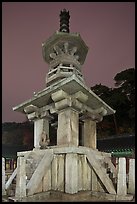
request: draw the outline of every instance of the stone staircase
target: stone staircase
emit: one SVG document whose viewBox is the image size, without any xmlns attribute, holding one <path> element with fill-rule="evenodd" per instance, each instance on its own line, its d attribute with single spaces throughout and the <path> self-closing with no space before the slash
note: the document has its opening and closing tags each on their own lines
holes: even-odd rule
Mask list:
<svg viewBox="0 0 137 204">
<path fill-rule="evenodd" d="M 32 176 L 38 165 L 41 160 L 41 157 L 38 155 L 34 153 L 36 152 L 32 152 L 28 154 L 26 160 L 26 173 L 27 183 L 28 183 Z"/>
<path fill-rule="evenodd" d="M 117 173 L 116 169 L 111 160 L 111 158 L 107 158 L 107 162 L 105 159 L 104 164 L 106 171 L 106 172 L 111 180 L 112 180 L 113 185 L 114 185 L 116 191 L 117 183 Z"/>
<path fill-rule="evenodd" d="M 102 152 L 100 152 L 96 150 L 91 150 L 86 153 L 86 154 L 89 161 L 94 170 L 98 176 L 101 182 L 104 186 L 108 193 L 112 194 L 116 194 L 116 188 L 117 174 L 116 169 L 111 160 L 111 158 L 109 154 Z"/>
</svg>

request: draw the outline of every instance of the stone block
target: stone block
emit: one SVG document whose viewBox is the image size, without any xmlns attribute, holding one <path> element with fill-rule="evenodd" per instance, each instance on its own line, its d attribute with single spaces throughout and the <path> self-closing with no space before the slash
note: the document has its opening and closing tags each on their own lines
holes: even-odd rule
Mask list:
<svg viewBox="0 0 137 204">
<path fill-rule="evenodd" d="M 91 151 L 87 151 L 86 154 L 89 162 L 92 168 L 93 168 L 97 175 L 98 176 L 105 187 L 107 191 L 108 192 L 114 194 L 116 194 L 116 192 L 113 184 L 111 180 L 106 172 L 106 169 L 102 166 L 100 161 L 96 158 L 97 157 L 89 152 Z"/>
<path fill-rule="evenodd" d="M 78 159 L 77 154 L 66 154 L 65 167 L 65 192 L 68 193 L 73 194 L 78 192 Z"/>
<path fill-rule="evenodd" d="M 55 102 L 59 101 L 68 97 L 68 94 L 62 90 L 60 90 L 56 92 L 51 95 L 52 98 L 54 102 Z"/>
<path fill-rule="evenodd" d="M 52 162 L 51 180 L 52 182 L 51 188 L 52 190 L 56 190 L 64 192 L 65 174 L 65 165 L 64 161 L 65 155 L 60 154 L 58 155 L 54 155 L 54 158 Z"/>
<path fill-rule="evenodd" d="M 58 166 L 58 162 L 57 164 L 58 160 L 56 155 L 54 155 L 51 166 L 51 189 L 53 190 L 57 190 L 57 185 L 58 179 L 57 181 L 57 176 L 58 168 L 57 170 Z"/>
<path fill-rule="evenodd" d="M 128 193 L 131 194 L 135 194 L 135 159 L 130 159 L 129 162 L 129 170 L 128 185 Z"/>
<path fill-rule="evenodd" d="M 83 189 L 83 178 L 82 165 L 82 159 L 83 155 L 78 155 L 78 191 L 84 190 Z"/>
<path fill-rule="evenodd" d="M 118 173 L 117 188 L 117 194 L 120 195 L 125 195 L 127 194 L 127 190 L 126 177 L 126 159 L 124 158 L 119 158 Z"/>
<path fill-rule="evenodd" d="M 81 155 L 81 159 L 80 157 L 81 161 L 82 167 L 82 178 L 81 176 L 82 182 L 82 190 L 91 190 L 91 169 L 88 164 L 87 160 L 86 155 Z"/>
<path fill-rule="evenodd" d="M 91 191 L 93 192 L 97 192 L 98 190 L 98 185 L 97 176 L 94 170 L 93 169 L 92 167 L 91 172 Z"/>
<path fill-rule="evenodd" d="M 26 161 L 24 157 L 18 157 L 17 162 L 17 173 L 16 184 L 16 188 L 15 197 L 20 198 L 25 197 L 26 195 Z"/>
<path fill-rule="evenodd" d="M 45 154 L 41 160 L 38 166 L 32 176 L 30 180 L 27 185 L 28 193 L 28 195 L 32 195 L 36 192 L 37 188 L 37 186 L 39 186 L 42 181 L 43 177 L 45 176 L 45 172 L 47 172 L 50 167 L 51 163 L 53 159 L 53 150 L 47 150 L 46 149 Z"/>
<path fill-rule="evenodd" d="M 84 94 L 82 91 L 78 91 L 78 92 L 74 94 L 74 97 L 80 101 L 80 102 L 85 103 L 88 99 L 88 95 Z"/>
<path fill-rule="evenodd" d="M 57 172 L 57 190 L 64 192 L 64 184 L 65 182 L 64 183 L 65 177 L 65 171 L 64 173 L 65 169 L 65 164 L 64 159 L 65 155 L 58 155 L 57 158 L 58 165 Z"/>
<path fill-rule="evenodd" d="M 45 174 L 45 177 L 44 175 L 42 183 L 43 185 L 43 190 L 44 192 L 47 191 L 51 190 L 51 166 L 50 164 L 49 168 Z"/>
<path fill-rule="evenodd" d="M 49 123 L 48 119 L 44 119 L 46 118 L 42 119 L 39 119 L 34 121 L 34 147 L 39 149 L 40 147 L 39 143 L 41 138 L 41 136 L 43 132 L 44 131 L 49 137 Z"/>
<path fill-rule="evenodd" d="M 96 122 L 95 122 L 90 119 L 86 119 L 84 122 L 84 139 L 83 137 L 84 141 L 84 146 L 89 147 L 95 149 L 96 149 Z"/>
<path fill-rule="evenodd" d="M 2 195 L 6 195 L 5 186 L 5 158 L 2 158 Z"/>
</svg>

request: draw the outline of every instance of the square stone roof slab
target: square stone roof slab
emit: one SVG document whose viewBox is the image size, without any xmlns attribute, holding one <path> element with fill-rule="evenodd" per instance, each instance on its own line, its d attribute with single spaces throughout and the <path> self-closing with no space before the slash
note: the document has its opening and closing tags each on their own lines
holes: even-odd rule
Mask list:
<svg viewBox="0 0 137 204">
<path fill-rule="evenodd" d="M 102 107 L 106 109 L 107 111 L 107 115 L 110 115 L 115 113 L 115 110 L 114 110 L 109 106 L 100 98 L 89 88 L 84 84 L 74 75 L 71 75 L 73 76 L 61 80 L 55 84 L 51 85 L 52 86 L 47 87 L 41 91 L 37 92 L 32 98 L 14 107 L 13 110 L 16 111 L 21 112 L 25 114 L 24 109 L 27 106 L 31 104 L 40 108 L 41 107 L 48 105 L 53 102 L 51 96 L 51 94 L 59 90 L 62 90 L 71 95 L 76 93 L 79 91 L 81 91 L 88 96 L 88 100 L 85 103 L 85 104 L 94 110 Z"/>
</svg>

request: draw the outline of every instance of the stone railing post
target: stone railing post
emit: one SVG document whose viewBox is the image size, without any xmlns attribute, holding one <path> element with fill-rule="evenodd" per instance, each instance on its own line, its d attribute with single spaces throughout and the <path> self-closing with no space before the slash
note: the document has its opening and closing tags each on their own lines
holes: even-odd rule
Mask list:
<svg viewBox="0 0 137 204">
<path fill-rule="evenodd" d="M 2 157 L 2 195 L 6 195 L 5 186 L 5 158 Z"/>
<path fill-rule="evenodd" d="M 129 170 L 128 185 L 128 193 L 133 194 L 135 194 L 135 159 L 130 159 L 129 162 Z"/>
<path fill-rule="evenodd" d="M 17 173 L 16 184 L 16 188 L 15 197 L 19 199 L 25 197 L 26 197 L 26 160 L 25 158 L 20 156 L 20 157 L 17 158 Z"/>
<path fill-rule="evenodd" d="M 118 170 L 118 174 L 117 187 L 117 194 L 120 195 L 127 195 L 127 191 L 126 176 L 126 158 L 119 158 Z"/>
</svg>

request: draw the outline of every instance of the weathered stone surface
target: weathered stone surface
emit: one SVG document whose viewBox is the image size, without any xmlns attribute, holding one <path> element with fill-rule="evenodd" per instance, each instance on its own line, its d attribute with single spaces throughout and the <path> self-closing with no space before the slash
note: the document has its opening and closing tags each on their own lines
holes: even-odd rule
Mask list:
<svg viewBox="0 0 137 204">
<path fill-rule="evenodd" d="M 81 102 L 84 103 L 88 100 L 88 96 L 81 91 L 79 91 L 72 96 L 77 99 Z"/>
<path fill-rule="evenodd" d="M 58 168 L 58 161 L 57 156 L 54 155 L 52 162 L 51 166 L 52 164 L 51 171 L 51 189 L 53 190 L 57 190 L 58 176 L 57 178 Z"/>
<path fill-rule="evenodd" d="M 130 159 L 129 162 L 129 171 L 128 186 L 128 193 L 131 194 L 135 194 L 135 159 Z"/>
<path fill-rule="evenodd" d="M 40 183 L 39 183 L 36 190 L 35 189 L 35 193 L 39 193 L 42 192 L 43 188 L 42 182 Z"/>
<path fill-rule="evenodd" d="M 61 145 L 66 144 L 78 146 L 78 122 L 79 124 L 78 116 L 78 112 L 75 111 L 70 108 L 68 109 L 66 109 L 60 112 L 59 111 L 58 117 L 58 121 L 57 138 L 57 145 Z"/>
<path fill-rule="evenodd" d="M 74 75 L 72 75 L 72 76 L 65 79 L 66 80 L 60 80 L 57 84 L 53 85 L 55 86 L 47 87 L 41 91 L 38 92 L 35 96 L 28 100 L 20 104 L 13 108 L 14 111 L 18 111 L 24 113 L 24 108 L 29 105 L 31 104 L 39 107 L 40 108 L 44 106 L 48 105 L 51 94 L 61 89 L 63 89 L 67 94 L 71 95 L 77 93 L 79 90 L 88 96 L 88 100 L 84 104 L 92 109 L 97 109 L 102 107 L 107 111 L 107 115 L 114 114 L 115 112 L 115 110 L 114 110 L 109 106 L 100 98 L 89 88 L 83 83 Z"/>
<path fill-rule="evenodd" d="M 101 192 L 106 192 L 104 186 L 99 178 L 97 180 L 97 188 L 98 190 L 96 191 Z"/>
<path fill-rule="evenodd" d="M 52 162 L 52 169 L 51 173 L 52 183 L 51 189 L 54 190 L 62 191 L 64 192 L 65 175 L 65 162 L 64 164 L 65 155 L 60 154 L 58 155 L 54 155 L 54 158 Z"/>
<path fill-rule="evenodd" d="M 38 111 L 38 107 L 31 104 L 27 106 L 24 108 L 25 113 L 29 114 L 34 112 L 37 111 Z"/>
<path fill-rule="evenodd" d="M 69 146 L 68 144 L 65 144 L 61 145 L 49 146 L 49 149 L 52 149 L 54 154 L 60 154 L 73 153 L 82 154 L 86 154 L 86 152 L 90 152 L 91 154 L 95 154 L 95 155 L 97 159 L 101 159 L 105 157 L 111 157 L 111 153 L 101 152 L 96 149 L 88 148 L 90 147 L 78 146 L 79 147 L 73 146 Z M 46 153 L 47 149 L 42 149 L 44 150 L 34 148 L 33 150 L 29 151 L 27 151 L 17 152 L 17 156 L 25 156 L 26 158 L 27 160 L 27 158 L 30 154 L 31 153 L 37 153 L 35 154 L 43 156 Z"/>
<path fill-rule="evenodd" d="M 24 157 L 18 157 L 17 162 L 17 173 L 16 184 L 16 188 L 15 197 L 19 198 L 27 196 L 26 195 L 26 161 Z"/>
<path fill-rule="evenodd" d="M 49 168 L 45 174 L 45 176 L 44 176 L 42 181 L 43 189 L 42 187 L 43 191 L 47 191 L 51 190 L 51 163 L 49 167 Z"/>
<path fill-rule="evenodd" d="M 87 160 L 86 155 L 79 155 L 78 158 L 80 162 L 81 166 L 81 170 L 79 169 L 81 173 L 81 177 L 78 178 L 81 180 L 82 184 L 81 183 L 82 187 L 82 190 L 91 190 L 91 169 L 88 164 Z"/>
<path fill-rule="evenodd" d="M 97 192 L 98 190 L 98 185 L 97 176 L 94 170 L 93 169 L 92 167 L 91 172 L 91 191 L 93 192 Z"/>
<path fill-rule="evenodd" d="M 8 189 L 13 180 L 17 174 L 17 167 L 13 172 L 12 174 L 6 183 L 5 188 Z"/>
<path fill-rule="evenodd" d="M 129 202 L 134 202 L 133 199 L 133 195 L 121 196 L 106 193 L 98 192 L 85 191 L 81 191 L 75 194 L 68 194 L 63 192 L 55 191 L 47 191 L 49 192 L 44 192 L 23 198 L 22 197 L 21 202 L 110 202 L 121 202 L 119 201 L 124 202 L 122 201 Z"/>
<path fill-rule="evenodd" d="M 66 154 L 65 167 L 65 192 L 68 193 L 73 194 L 78 192 L 78 159 L 77 154 Z"/>
<path fill-rule="evenodd" d="M 5 186 L 5 158 L 2 157 L 2 195 L 6 195 Z"/>
<path fill-rule="evenodd" d="M 68 95 L 65 91 L 61 90 L 60 90 L 56 92 L 51 95 L 52 98 L 54 102 L 55 102 L 59 101 L 68 97 Z"/>
<path fill-rule="evenodd" d="M 65 155 L 59 155 L 57 156 L 58 160 L 58 168 L 57 175 L 58 173 L 57 178 L 57 182 L 58 180 L 57 185 L 57 190 L 64 192 L 65 183 L 64 185 L 65 181 L 65 164 L 64 159 L 65 161 Z"/>
<path fill-rule="evenodd" d="M 46 150 L 46 151 L 45 155 L 44 155 L 35 171 L 32 176 L 30 180 L 27 185 L 28 193 L 28 195 L 33 195 L 37 189 L 37 187 L 42 181 L 42 179 L 45 175 L 45 171 L 47 174 L 47 172 L 50 167 L 51 162 L 53 159 L 53 150 Z"/>
<path fill-rule="evenodd" d="M 88 50 L 88 48 L 85 43 L 82 39 L 79 33 L 68 33 L 60 32 L 56 31 L 47 41 L 42 44 L 43 54 L 44 60 L 48 63 L 52 63 L 53 60 L 52 59 L 50 56 L 50 54 L 55 52 L 55 49 L 57 49 L 57 55 L 55 59 L 57 60 L 58 58 L 59 62 L 57 64 L 60 62 L 61 63 L 63 63 L 65 53 L 61 50 L 54 47 L 57 46 L 62 48 L 65 42 L 67 42 L 69 47 L 69 50 L 72 50 L 73 47 L 77 47 L 79 48 L 77 52 L 80 58 L 79 60 L 80 64 L 83 64 L 85 60 Z M 69 54 L 71 57 L 70 63 L 74 62 L 73 61 L 73 57 L 74 58 L 76 57 L 71 54 Z M 70 62 L 67 59 L 66 63 Z M 68 53 L 66 56 L 67 57 Z M 71 44 L 70 42 L 71 40 Z M 63 58 L 62 56 L 63 54 Z"/>
<path fill-rule="evenodd" d="M 55 107 L 57 111 L 59 111 L 63 109 L 65 109 L 71 106 L 71 100 L 69 98 L 65 98 L 67 99 L 64 99 L 55 103 Z"/>
<path fill-rule="evenodd" d="M 117 188 L 117 194 L 120 195 L 125 195 L 127 194 L 127 190 L 126 177 L 126 159 L 124 158 L 119 158 L 118 173 Z"/>
<path fill-rule="evenodd" d="M 86 119 L 84 122 L 84 146 L 89 147 L 95 149 L 96 149 L 96 122 L 95 122 L 90 119 Z"/>
<path fill-rule="evenodd" d="M 82 165 L 82 159 L 83 155 L 78 155 L 78 191 L 81 191 L 83 188 L 83 178 Z"/>
<path fill-rule="evenodd" d="M 25 156 L 26 162 L 26 170 L 27 182 L 29 181 L 33 174 L 40 162 L 42 157 L 43 157 L 43 155 L 41 156 L 42 155 L 38 154 L 38 151 L 32 151 L 27 155 Z"/>
<path fill-rule="evenodd" d="M 41 136 L 43 132 L 44 131 L 49 138 L 49 123 L 48 119 L 37 119 L 39 120 L 35 120 L 34 123 L 34 147 L 39 149 L 40 147 L 40 143 L 39 145 L 41 138 Z"/>
<path fill-rule="evenodd" d="M 96 197 L 96 199 L 94 200 L 101 202 L 99 201 L 105 202 L 103 201 L 108 201 L 119 202 L 117 201 L 121 202 L 119 201 L 123 202 L 122 201 L 128 202 L 132 200 L 133 198 L 133 196 L 131 195 L 115 195 L 103 192 L 91 192 L 91 195 Z"/>
<path fill-rule="evenodd" d="M 96 173 L 98 177 L 99 177 L 101 181 L 104 185 L 106 189 L 109 193 L 116 194 L 116 191 L 115 190 L 112 182 L 108 175 L 106 174 L 106 170 L 101 164 L 99 161 L 100 160 L 97 160 L 95 155 L 90 153 L 90 151 L 87 151 L 86 154 L 90 164 Z"/>
<path fill-rule="evenodd" d="M 92 172 L 91 166 L 88 161 L 85 155 L 85 161 L 87 164 L 87 171 L 86 169 L 87 173 L 87 190 L 91 190 L 91 170 Z"/>
</svg>

